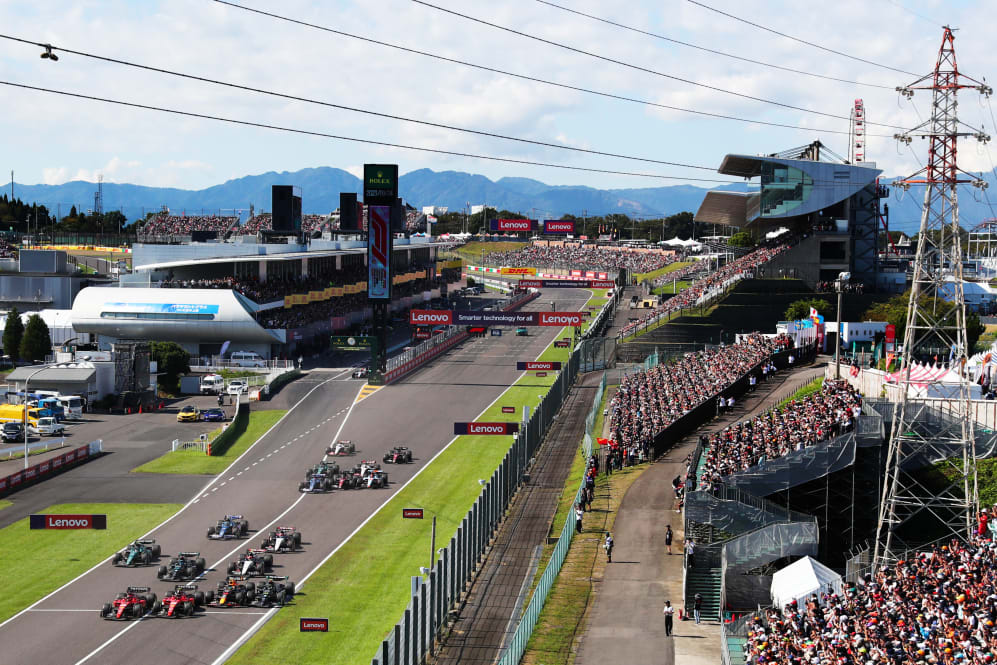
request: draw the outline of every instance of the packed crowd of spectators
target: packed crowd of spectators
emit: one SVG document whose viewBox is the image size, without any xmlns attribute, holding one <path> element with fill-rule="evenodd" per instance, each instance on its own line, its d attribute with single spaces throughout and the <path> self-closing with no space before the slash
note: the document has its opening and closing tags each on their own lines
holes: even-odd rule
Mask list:
<svg viewBox="0 0 997 665">
<path fill-rule="evenodd" d="M 845 382 L 826 381 L 819 391 L 746 421 L 735 423 L 711 435 L 699 479 L 700 488 L 709 488 L 727 476 L 832 438 L 851 430 L 861 410 L 862 398 L 860 393 Z"/>
<path fill-rule="evenodd" d="M 160 213 L 149 218 L 141 228 L 140 235 L 149 236 L 186 236 L 195 231 L 212 231 L 224 234 L 238 224 L 238 217 L 230 216 L 204 215 L 179 216 Z"/>
<path fill-rule="evenodd" d="M 780 609 L 769 609 L 750 620 L 745 655 L 748 665 L 843 665 L 983 665 L 997 662 L 997 544 L 992 531 L 985 530 L 965 543 L 958 540 L 920 552 L 906 560 L 864 575 L 858 584 L 849 586 L 841 596 L 830 591 L 811 595 L 802 603 L 794 601 Z"/>
<path fill-rule="evenodd" d="M 261 213 L 251 217 L 243 224 L 236 229 L 236 235 L 255 235 L 262 231 L 268 231 L 272 230 L 272 215 L 269 213 Z"/>
<path fill-rule="evenodd" d="M 666 300 L 658 307 L 650 311 L 642 318 L 632 321 L 622 328 L 620 335 L 623 336 L 658 316 L 683 309 L 695 305 L 701 296 L 713 289 L 721 286 L 728 280 L 745 271 L 753 271 L 787 249 L 787 245 L 781 244 L 773 247 L 760 248 L 728 263 L 719 269 L 695 281 L 680 293 Z"/>
<path fill-rule="evenodd" d="M 17 258 L 17 247 L 5 239 L 0 239 L 0 258 Z"/>
<path fill-rule="evenodd" d="M 772 341 L 760 335 L 752 334 L 743 337 L 740 343 L 686 354 L 676 362 L 658 365 L 648 370 L 627 376 L 609 405 L 610 427 L 614 440 L 627 451 L 634 449 L 647 453 L 656 435 L 680 417 L 728 387 L 769 356 L 776 348 Z"/>
<path fill-rule="evenodd" d="M 673 262 L 673 253 L 645 252 L 585 245 L 566 245 L 550 246 L 537 244 L 517 250 L 491 253 L 486 256 L 491 263 L 514 267 L 565 268 L 611 271 L 623 269 L 636 273 L 644 273 L 659 269 Z"/>
<path fill-rule="evenodd" d="M 696 261 L 695 263 L 664 274 L 652 280 L 652 286 L 657 287 L 670 284 L 674 281 L 687 281 L 692 278 L 702 275 L 708 271 L 709 265 L 709 261 Z"/>
</svg>

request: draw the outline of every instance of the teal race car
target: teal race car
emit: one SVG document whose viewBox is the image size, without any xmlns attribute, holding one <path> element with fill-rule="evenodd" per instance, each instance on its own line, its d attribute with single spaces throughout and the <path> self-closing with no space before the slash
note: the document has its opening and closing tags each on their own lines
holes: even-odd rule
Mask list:
<svg viewBox="0 0 997 665">
<path fill-rule="evenodd" d="M 112 565 L 119 567 L 130 567 L 152 565 L 159 557 L 161 553 L 161 549 L 154 539 L 138 539 L 121 551 L 114 554 L 112 558 Z"/>
</svg>

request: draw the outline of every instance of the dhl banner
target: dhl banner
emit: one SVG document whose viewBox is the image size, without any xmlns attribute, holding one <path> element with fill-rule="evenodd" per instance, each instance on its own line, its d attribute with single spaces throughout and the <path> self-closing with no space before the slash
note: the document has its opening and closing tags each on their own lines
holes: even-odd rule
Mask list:
<svg viewBox="0 0 997 665">
<path fill-rule="evenodd" d="M 294 302 L 293 296 L 287 295 L 289 296 L 284 296 L 284 307 L 285 309 L 290 308 L 293 306 Z"/>
<path fill-rule="evenodd" d="M 319 302 L 326 299 L 323 291 L 309 291 L 308 298 L 309 302 Z"/>
<path fill-rule="evenodd" d="M 463 261 L 459 259 L 446 261 L 437 262 L 437 268 L 442 270 L 443 269 L 462 269 L 463 265 Z"/>
<path fill-rule="evenodd" d="M 534 267 L 500 267 L 500 274 L 505 275 L 518 275 L 537 276 L 537 269 Z"/>
<path fill-rule="evenodd" d="M 308 303 L 308 294 L 295 294 L 292 296 L 293 300 L 293 304 L 297 305 L 306 304 Z"/>
<path fill-rule="evenodd" d="M 333 297 L 333 287 L 328 287 L 323 290 L 323 300 L 327 300 Z"/>
<path fill-rule="evenodd" d="M 331 287 L 332 297 L 341 297 L 344 295 L 345 291 L 344 287 Z"/>
</svg>

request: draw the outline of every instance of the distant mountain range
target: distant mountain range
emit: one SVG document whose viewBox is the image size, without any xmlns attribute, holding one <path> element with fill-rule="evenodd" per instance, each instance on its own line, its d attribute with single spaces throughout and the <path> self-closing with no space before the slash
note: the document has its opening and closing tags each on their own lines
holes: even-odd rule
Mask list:
<svg viewBox="0 0 997 665">
<path fill-rule="evenodd" d="M 429 169 L 421 169 L 400 176 L 399 193 L 407 203 L 418 208 L 431 205 L 448 207 L 452 210 L 462 210 L 466 203 L 477 205 L 484 204 L 537 217 L 556 218 L 566 214 L 594 216 L 615 213 L 649 216 L 668 215 L 684 211 L 696 211 L 708 189 L 690 185 L 621 189 L 599 189 L 583 186 L 552 186 L 533 179 L 508 177 L 493 181 L 484 176 L 454 171 L 435 172 Z M 340 192 L 361 192 L 361 180 L 340 168 L 320 167 L 290 172 L 272 172 L 238 178 L 201 190 L 189 190 L 111 183 L 103 184 L 104 210 L 120 209 L 129 220 L 141 219 L 145 212 L 166 206 L 174 213 L 198 214 L 221 211 L 224 215 L 240 209 L 242 218 L 247 219 L 250 203 L 259 211 L 269 211 L 271 206 L 271 184 L 293 184 L 302 189 L 303 212 L 321 214 L 338 209 Z M 95 183 L 74 181 L 58 185 L 15 185 L 15 196 L 25 201 L 43 204 L 66 215 L 71 205 L 87 211 L 93 207 Z M 919 225 L 921 199 L 895 190 L 889 200 L 891 229 L 914 233 Z M 967 229 L 986 218 L 997 217 L 984 195 L 967 187 L 960 192 L 960 216 Z M 736 184 L 716 188 L 730 191 L 749 191 L 749 184 Z M 992 184 L 997 184 L 997 179 L 990 173 L 983 175 Z"/>
</svg>

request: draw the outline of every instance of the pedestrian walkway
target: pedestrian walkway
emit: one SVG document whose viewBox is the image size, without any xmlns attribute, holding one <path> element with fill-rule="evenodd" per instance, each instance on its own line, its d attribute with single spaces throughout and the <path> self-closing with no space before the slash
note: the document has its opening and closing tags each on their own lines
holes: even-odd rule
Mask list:
<svg viewBox="0 0 997 665">
<path fill-rule="evenodd" d="M 807 367 L 782 372 L 742 398 L 734 409 L 687 436 L 663 456 L 651 464 L 625 495 L 614 524 L 614 561 L 606 567 L 603 579 L 598 583 L 595 601 L 575 661 L 576 665 L 602 665 L 619 662 L 629 665 L 715 665 L 720 662 L 721 633 L 718 621 L 678 621 L 678 610 L 684 611 L 682 571 L 682 546 L 684 535 L 682 516 L 677 510 L 670 480 L 677 475 L 685 475 L 685 458 L 694 450 L 700 433 L 717 431 L 734 422 L 747 419 L 772 407 L 806 383 L 823 374 L 823 367 Z M 665 600 L 670 600 L 676 611 L 673 638 L 666 638 L 663 610 Z M 664 541 L 665 528 L 669 523 L 674 531 L 673 556 L 668 556 Z"/>
<path fill-rule="evenodd" d="M 573 387 L 553 424 L 530 472 L 530 480 L 521 490 L 512 505 L 450 633 L 445 639 L 434 662 L 438 665 L 491 665 L 498 657 L 502 647 L 515 628 L 549 531 L 552 518 L 584 433 L 585 418 L 594 398 L 601 373 L 590 373 Z"/>
</svg>

